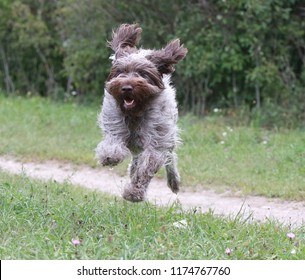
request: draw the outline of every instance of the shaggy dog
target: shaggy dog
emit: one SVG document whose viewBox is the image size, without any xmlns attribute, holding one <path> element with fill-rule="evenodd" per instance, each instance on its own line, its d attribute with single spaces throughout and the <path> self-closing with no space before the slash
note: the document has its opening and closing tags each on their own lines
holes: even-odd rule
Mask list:
<svg viewBox="0 0 305 280">
<path fill-rule="evenodd" d="M 161 50 L 137 49 L 136 45 L 139 41 L 142 29 L 135 24 L 122 24 L 112 35 L 112 40 L 108 43 L 110 48 L 115 52 L 110 73 L 106 82 L 102 109 L 97 121 L 103 132 L 103 141 L 96 147 L 96 155 L 99 162 L 103 165 L 115 166 L 128 156 L 133 155 L 129 166 L 130 182 L 124 190 L 123 197 L 127 200 L 134 202 L 144 201 L 147 188 L 154 174 L 165 164 L 168 186 L 176 194 L 179 190 L 180 177 L 177 168 L 177 157 L 174 150 L 179 141 L 177 124 L 178 112 L 175 97 L 175 90 L 170 83 L 170 74 L 175 71 L 173 66 L 185 57 L 187 50 L 180 43 L 179 39 L 174 40 Z"/>
</svg>

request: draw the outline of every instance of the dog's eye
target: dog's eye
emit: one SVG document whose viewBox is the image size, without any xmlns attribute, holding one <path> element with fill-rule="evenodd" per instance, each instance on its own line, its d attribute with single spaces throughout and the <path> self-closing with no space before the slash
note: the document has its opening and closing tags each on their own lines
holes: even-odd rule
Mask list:
<svg viewBox="0 0 305 280">
<path fill-rule="evenodd" d="M 127 74 L 125 73 L 118 73 L 117 77 L 122 78 L 126 78 L 127 76 Z"/>
<path fill-rule="evenodd" d="M 119 77 L 123 72 L 121 71 L 122 70 L 116 67 L 114 65 L 113 68 L 112 68 L 110 73 L 108 77 L 108 80 L 110 80 L 110 79 Z"/>
<path fill-rule="evenodd" d="M 139 71 L 139 75 L 143 78 L 147 80 L 149 84 L 155 85 L 161 87 L 162 87 L 162 81 L 159 76 L 154 74 L 153 72 L 143 71 Z"/>
<path fill-rule="evenodd" d="M 149 74 L 145 71 L 141 71 L 138 73 L 140 77 L 141 76 L 143 78 L 148 80 L 149 78 Z"/>
</svg>

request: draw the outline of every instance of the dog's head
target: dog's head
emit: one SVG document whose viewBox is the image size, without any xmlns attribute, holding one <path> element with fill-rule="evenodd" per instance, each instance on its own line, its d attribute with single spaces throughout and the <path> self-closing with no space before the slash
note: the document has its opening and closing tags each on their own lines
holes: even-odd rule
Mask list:
<svg viewBox="0 0 305 280">
<path fill-rule="evenodd" d="M 122 24 L 113 34 L 112 39 L 108 44 L 115 53 L 111 70 L 106 83 L 106 89 L 115 99 L 123 112 L 134 115 L 140 114 L 144 111 L 146 106 L 153 98 L 164 90 L 163 75 L 174 73 L 174 65 L 184 58 L 188 50 L 181 45 L 179 39 L 174 40 L 167 44 L 167 46 L 160 50 L 151 50 L 137 49 L 136 45 L 139 42 L 142 29 L 136 25 Z"/>
</svg>

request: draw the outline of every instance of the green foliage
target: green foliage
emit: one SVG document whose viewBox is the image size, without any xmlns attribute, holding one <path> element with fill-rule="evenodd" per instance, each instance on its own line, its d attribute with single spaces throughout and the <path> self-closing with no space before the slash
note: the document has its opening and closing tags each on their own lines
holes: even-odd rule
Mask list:
<svg viewBox="0 0 305 280">
<path fill-rule="evenodd" d="M 123 22 L 139 23 L 143 29 L 142 46 L 159 48 L 175 37 L 179 37 L 189 50 L 186 59 L 180 63 L 174 76 L 174 81 L 178 89 L 178 98 L 183 112 L 192 112 L 198 115 L 207 115 L 215 107 L 237 111 L 247 109 L 248 115 L 260 125 L 273 126 L 304 126 L 305 46 L 305 37 L 304 6 L 301 0 L 282 0 L 250 1 L 246 0 L 188 1 L 179 0 L 161 1 L 138 0 L 134 1 L 116 0 L 94 0 L 90 1 L 72 0 L 45 1 L 31 0 L 20 0 L 6 1 L 2 0 L 0 14 L 0 84 L 9 94 L 16 93 L 38 94 L 58 99 L 65 99 L 77 94 L 83 100 L 93 99 L 102 94 L 104 82 L 110 67 L 109 56 L 111 52 L 106 46 L 106 40 L 111 37 L 111 30 Z M 277 118 L 269 119 L 268 114 L 271 105 L 277 112 Z M 259 117 L 255 119 L 258 111 Z"/>
</svg>

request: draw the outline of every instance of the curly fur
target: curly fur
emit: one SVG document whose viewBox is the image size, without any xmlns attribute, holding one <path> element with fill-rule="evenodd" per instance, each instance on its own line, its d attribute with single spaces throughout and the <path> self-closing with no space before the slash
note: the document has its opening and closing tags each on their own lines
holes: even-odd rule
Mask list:
<svg viewBox="0 0 305 280">
<path fill-rule="evenodd" d="M 123 198 L 135 202 L 144 200 L 147 188 L 152 178 L 161 166 L 165 165 L 167 174 L 167 184 L 175 194 L 179 191 L 180 178 L 177 167 L 177 157 L 174 151 L 179 141 L 177 122 L 178 115 L 177 104 L 175 98 L 175 90 L 170 84 L 170 75 L 174 70 L 173 65 L 177 63 L 186 55 L 187 49 L 183 47 L 178 39 L 171 42 L 164 48 L 160 50 L 137 49 L 136 45 L 140 40 L 141 29 L 136 25 L 122 24 L 114 33 L 109 45 L 115 52 L 112 68 L 106 83 L 102 109 L 97 121 L 103 132 L 103 139 L 96 148 L 96 155 L 101 165 L 116 165 L 131 154 L 132 158 L 129 168 L 130 182 L 123 192 Z"/>
</svg>

